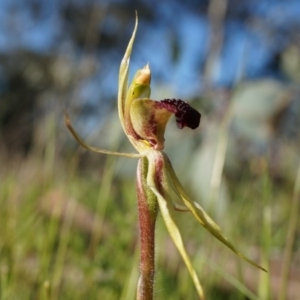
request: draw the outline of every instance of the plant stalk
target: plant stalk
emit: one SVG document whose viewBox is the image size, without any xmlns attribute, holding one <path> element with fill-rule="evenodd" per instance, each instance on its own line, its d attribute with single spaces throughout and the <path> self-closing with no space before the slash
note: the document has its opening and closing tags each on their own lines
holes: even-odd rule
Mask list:
<svg viewBox="0 0 300 300">
<path fill-rule="evenodd" d="M 137 300 L 153 300 L 153 290 L 155 270 L 155 226 L 158 210 L 158 206 L 156 197 L 147 186 L 146 180 L 148 169 L 148 162 L 147 158 L 141 158 L 138 163 L 137 176 L 137 188 L 138 210 L 139 219 L 140 239 L 140 276 L 137 291 Z"/>
</svg>

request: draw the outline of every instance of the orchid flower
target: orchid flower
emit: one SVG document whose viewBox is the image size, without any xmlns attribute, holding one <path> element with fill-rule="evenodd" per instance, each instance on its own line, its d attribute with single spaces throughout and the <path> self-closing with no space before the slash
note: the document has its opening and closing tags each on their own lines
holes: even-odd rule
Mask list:
<svg viewBox="0 0 300 300">
<path fill-rule="evenodd" d="M 188 127 L 194 129 L 199 126 L 201 114 L 183 100 L 167 99 L 156 101 L 150 99 L 150 90 L 151 72 L 148 64 L 137 72 L 128 88 L 129 63 L 138 24 L 137 16 L 135 26 L 124 56 L 120 64 L 118 98 L 118 113 L 124 132 L 138 153 L 126 153 L 114 152 L 89 146 L 83 140 L 73 128 L 68 115 L 65 115 L 66 125 L 79 144 L 90 151 L 107 154 L 133 158 L 139 158 L 137 170 L 137 192 L 139 216 L 141 250 L 140 265 L 140 277 L 137 292 L 137 300 L 153 299 L 155 224 L 159 211 L 170 235 L 185 263 L 191 276 L 200 299 L 204 299 L 204 293 L 195 270 L 187 253 L 179 230 L 175 222 L 174 215 L 178 212 L 190 212 L 201 225 L 205 228 L 215 237 L 239 256 L 251 264 L 262 270 L 263 268 L 240 253 L 234 246 L 222 233 L 220 228 L 208 215 L 200 205 L 190 199 L 178 179 L 167 155 L 163 152 L 164 146 L 164 136 L 166 125 L 171 116 L 175 115 L 178 128 Z M 180 203 L 175 203 L 171 197 L 171 189 L 178 197 Z"/>
</svg>

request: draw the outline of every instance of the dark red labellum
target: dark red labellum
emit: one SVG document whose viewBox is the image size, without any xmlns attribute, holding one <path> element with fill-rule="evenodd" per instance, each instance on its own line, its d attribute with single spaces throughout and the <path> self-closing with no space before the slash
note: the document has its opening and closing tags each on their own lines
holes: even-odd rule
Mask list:
<svg viewBox="0 0 300 300">
<path fill-rule="evenodd" d="M 198 127 L 200 123 L 201 114 L 187 103 L 179 99 L 166 99 L 159 101 L 165 109 L 166 109 L 170 112 L 174 113 L 176 119 L 176 123 L 178 128 L 181 129 L 186 126 L 192 129 L 194 129 Z"/>
</svg>

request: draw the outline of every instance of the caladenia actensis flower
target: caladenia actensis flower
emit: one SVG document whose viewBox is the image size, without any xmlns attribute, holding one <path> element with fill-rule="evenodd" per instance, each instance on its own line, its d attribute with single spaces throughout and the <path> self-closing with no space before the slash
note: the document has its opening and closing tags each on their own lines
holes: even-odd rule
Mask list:
<svg viewBox="0 0 300 300">
<path fill-rule="evenodd" d="M 164 147 L 164 134 L 167 122 L 171 116 L 175 116 L 178 128 L 188 127 L 194 129 L 198 127 L 200 122 L 200 113 L 181 100 L 169 99 L 158 101 L 150 100 L 150 84 L 151 76 L 150 69 L 148 64 L 136 73 L 129 88 L 128 83 L 129 62 L 137 27 L 137 18 L 135 27 L 124 56 L 121 62 L 119 74 L 118 107 L 119 118 L 126 135 L 138 153 L 119 153 L 92 147 L 86 144 L 74 130 L 69 119 L 66 114 L 66 125 L 78 142 L 87 149 L 95 152 L 134 158 L 139 158 L 137 170 L 137 191 L 141 248 L 140 263 L 140 277 L 137 290 L 137 300 L 153 299 L 154 267 L 155 223 L 159 212 L 160 212 L 170 235 L 182 257 L 192 278 L 200 298 L 204 300 L 204 294 L 195 270 L 187 253 L 179 230 L 175 222 L 174 214 L 178 212 L 190 212 L 200 224 L 221 242 L 246 261 L 260 269 L 264 269 L 240 253 L 222 233 L 218 225 L 212 220 L 198 203 L 191 201 L 180 183 L 166 154 L 162 151 Z M 177 196 L 177 202 L 173 201 L 170 193 L 172 189 Z"/>
</svg>

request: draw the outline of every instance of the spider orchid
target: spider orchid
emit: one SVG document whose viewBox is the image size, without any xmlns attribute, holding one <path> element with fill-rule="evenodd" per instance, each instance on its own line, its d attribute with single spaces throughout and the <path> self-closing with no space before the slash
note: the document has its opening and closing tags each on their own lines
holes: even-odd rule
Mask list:
<svg viewBox="0 0 300 300">
<path fill-rule="evenodd" d="M 123 58 L 120 65 L 118 99 L 118 113 L 124 132 L 138 153 L 125 153 L 115 152 L 88 146 L 73 128 L 67 113 L 65 117 L 66 125 L 79 144 L 90 151 L 107 154 L 139 159 L 137 170 L 137 191 L 139 218 L 141 251 L 140 262 L 140 277 L 137 292 L 137 300 L 153 299 L 154 265 L 154 241 L 155 223 L 159 212 L 160 212 L 169 233 L 184 261 L 192 278 L 200 299 L 205 299 L 202 287 L 186 250 L 179 230 L 175 222 L 174 214 L 179 211 L 192 213 L 196 220 L 215 237 L 243 259 L 260 269 L 264 269 L 240 253 L 222 233 L 219 227 L 208 215 L 198 203 L 191 201 L 178 179 L 167 155 L 163 152 L 164 146 L 164 134 L 167 122 L 171 116 L 175 115 L 178 128 L 188 127 L 194 129 L 198 127 L 200 122 L 200 113 L 181 100 L 169 99 L 158 101 L 149 99 L 150 93 L 151 72 L 148 64 L 137 72 L 128 88 L 128 77 L 130 57 L 137 29 L 138 21 L 136 16 L 135 27 Z M 170 193 L 172 188 L 180 202 L 174 203 Z"/>
</svg>

